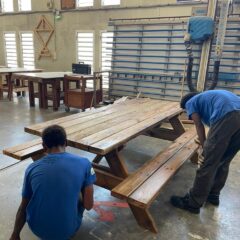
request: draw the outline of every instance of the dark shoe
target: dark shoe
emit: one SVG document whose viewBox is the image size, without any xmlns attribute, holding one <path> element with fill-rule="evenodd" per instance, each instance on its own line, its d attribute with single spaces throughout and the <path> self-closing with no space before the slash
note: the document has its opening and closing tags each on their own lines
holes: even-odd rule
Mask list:
<svg viewBox="0 0 240 240">
<path fill-rule="evenodd" d="M 219 206 L 220 202 L 219 197 L 219 195 L 212 195 L 210 194 L 207 199 L 207 203 L 208 202 L 215 206 Z"/>
<path fill-rule="evenodd" d="M 200 208 L 196 208 L 189 205 L 189 196 L 188 194 L 183 197 L 176 196 L 172 196 L 170 201 L 173 206 L 181 209 L 186 210 L 190 212 L 195 214 L 199 214 L 200 212 Z"/>
</svg>

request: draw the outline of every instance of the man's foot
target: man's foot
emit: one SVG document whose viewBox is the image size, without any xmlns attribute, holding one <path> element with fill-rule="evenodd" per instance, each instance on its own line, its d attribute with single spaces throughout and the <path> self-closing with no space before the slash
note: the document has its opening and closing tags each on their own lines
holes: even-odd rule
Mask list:
<svg viewBox="0 0 240 240">
<path fill-rule="evenodd" d="M 199 214 L 200 212 L 200 208 L 196 208 L 189 205 L 189 194 L 186 194 L 184 197 L 174 196 L 171 197 L 171 201 L 170 199 L 172 205 L 178 208 L 189 211 L 190 212 L 195 214 Z"/>
<path fill-rule="evenodd" d="M 207 203 L 208 202 L 215 206 L 219 206 L 220 202 L 219 197 L 219 195 L 215 195 L 211 194 L 213 195 L 210 194 L 207 199 Z"/>
</svg>

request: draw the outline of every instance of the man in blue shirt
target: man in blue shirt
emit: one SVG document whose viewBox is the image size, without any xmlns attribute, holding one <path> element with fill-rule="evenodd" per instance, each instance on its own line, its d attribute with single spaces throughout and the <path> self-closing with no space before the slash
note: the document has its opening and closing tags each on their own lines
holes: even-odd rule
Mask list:
<svg viewBox="0 0 240 240">
<path fill-rule="evenodd" d="M 41 159 L 31 164 L 26 170 L 25 175 L 22 193 L 22 200 L 16 218 L 14 229 L 10 240 L 19 240 L 21 231 L 26 221 L 33 233 L 43 240 L 65 240 L 69 239 L 74 235 L 81 225 L 84 209 L 90 210 L 93 206 L 93 184 L 96 179 L 95 174 L 90 162 L 87 159 L 65 152 L 66 142 L 66 132 L 62 127 L 55 125 L 45 129 L 42 134 L 43 145 L 47 155 Z"/>
<path fill-rule="evenodd" d="M 186 109 L 189 118 L 193 120 L 195 125 L 202 150 L 202 154 L 204 161 L 203 163 L 197 171 L 194 183 L 192 189 L 184 197 L 172 196 L 171 203 L 176 207 L 187 210 L 193 213 L 199 213 L 202 206 L 206 201 L 218 207 L 220 193 L 225 184 L 228 175 L 229 167 L 231 161 L 240 149 L 240 98 L 231 92 L 223 90 L 212 90 L 201 93 L 190 93 L 183 97 L 180 104 L 183 109 Z M 204 124 L 210 127 L 207 138 L 206 139 Z"/>
</svg>

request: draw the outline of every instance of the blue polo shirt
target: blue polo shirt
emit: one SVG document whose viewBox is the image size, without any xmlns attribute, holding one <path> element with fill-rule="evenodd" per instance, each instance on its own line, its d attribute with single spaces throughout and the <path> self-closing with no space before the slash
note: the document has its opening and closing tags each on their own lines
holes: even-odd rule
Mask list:
<svg viewBox="0 0 240 240">
<path fill-rule="evenodd" d="M 44 240 L 66 240 L 73 236 L 80 226 L 81 225 L 83 210 L 83 205 L 79 204 L 79 198 L 81 190 L 95 182 L 96 178 L 94 171 L 91 166 L 91 164 L 87 159 L 68 153 L 59 153 L 55 154 L 50 154 L 43 158 L 31 164 L 27 169 L 25 173 L 22 195 L 24 198 L 31 199 L 27 207 L 27 222 L 31 230 L 40 238 Z"/>
<path fill-rule="evenodd" d="M 200 116 L 204 124 L 211 126 L 226 115 L 228 113 L 233 111 L 240 110 L 240 97 L 228 91 L 224 90 L 210 90 L 199 94 L 190 99 L 186 104 L 186 110 L 189 117 L 191 120 L 191 115 L 194 113 L 198 113 Z"/>
</svg>

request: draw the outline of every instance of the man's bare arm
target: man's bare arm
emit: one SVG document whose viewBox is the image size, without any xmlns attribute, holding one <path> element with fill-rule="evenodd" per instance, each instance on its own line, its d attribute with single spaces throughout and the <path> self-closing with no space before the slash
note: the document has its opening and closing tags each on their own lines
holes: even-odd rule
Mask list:
<svg viewBox="0 0 240 240">
<path fill-rule="evenodd" d="M 91 210 L 93 207 L 94 202 L 93 195 L 94 190 L 93 189 L 93 185 L 88 185 L 90 186 L 85 187 L 83 191 L 83 198 L 82 203 L 83 201 L 83 207 L 88 210 Z"/>
<path fill-rule="evenodd" d="M 193 113 L 191 117 L 194 122 L 195 126 L 196 126 L 196 130 L 198 135 L 201 146 L 203 147 L 204 143 L 206 139 L 205 128 L 198 113 Z"/>
<path fill-rule="evenodd" d="M 20 240 L 20 233 L 22 229 L 26 222 L 26 209 L 29 202 L 29 199 L 23 198 L 22 197 L 22 201 L 17 212 L 14 228 L 12 235 L 11 234 L 10 240 Z"/>
</svg>

